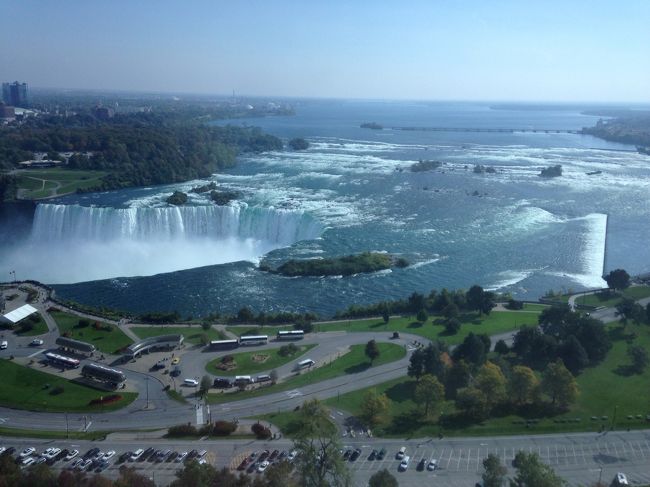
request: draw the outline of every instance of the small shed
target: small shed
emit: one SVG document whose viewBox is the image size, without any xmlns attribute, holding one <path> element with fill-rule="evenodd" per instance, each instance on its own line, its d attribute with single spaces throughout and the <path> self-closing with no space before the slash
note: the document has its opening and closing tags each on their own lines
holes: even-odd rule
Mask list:
<svg viewBox="0 0 650 487">
<path fill-rule="evenodd" d="M 10 312 L 0 316 L 0 322 L 13 326 L 33 314 L 38 312 L 36 308 L 28 304 L 26 304 Z"/>
</svg>

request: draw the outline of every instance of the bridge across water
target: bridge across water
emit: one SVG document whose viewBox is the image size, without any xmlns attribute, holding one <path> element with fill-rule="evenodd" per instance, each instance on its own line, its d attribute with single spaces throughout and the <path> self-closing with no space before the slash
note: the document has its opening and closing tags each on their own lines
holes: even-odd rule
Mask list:
<svg viewBox="0 0 650 487">
<path fill-rule="evenodd" d="M 477 132 L 500 133 L 550 133 L 557 134 L 561 133 L 572 134 L 581 134 L 582 130 L 556 129 L 519 128 L 490 128 L 454 127 L 428 127 L 407 126 L 403 127 L 390 127 L 394 130 L 411 131 L 453 132 Z"/>
</svg>

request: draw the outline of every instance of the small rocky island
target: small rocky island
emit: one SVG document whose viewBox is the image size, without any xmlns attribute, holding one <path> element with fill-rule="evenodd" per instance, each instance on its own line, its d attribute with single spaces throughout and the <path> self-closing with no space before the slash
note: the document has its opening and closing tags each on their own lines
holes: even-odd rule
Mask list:
<svg viewBox="0 0 650 487">
<path fill-rule="evenodd" d="M 409 266 L 409 262 L 402 257 L 397 258 L 389 254 L 374 252 L 364 252 L 360 254 L 321 259 L 290 260 L 280 265 L 277 269 L 273 269 L 263 261 L 258 268 L 263 271 L 270 272 L 292 277 L 297 276 L 348 276 L 360 273 L 371 273 L 396 267 L 401 268 Z"/>
<path fill-rule="evenodd" d="M 172 195 L 167 198 L 166 201 L 167 203 L 172 205 L 179 206 L 184 204 L 187 202 L 188 198 L 187 194 L 183 192 L 179 191 L 174 191 Z"/>
<path fill-rule="evenodd" d="M 377 130 L 382 130 L 384 127 L 381 125 L 375 122 L 365 122 L 360 125 L 361 129 L 362 128 Z"/>
<path fill-rule="evenodd" d="M 216 183 L 211 182 L 205 185 L 193 187 L 189 192 L 196 194 L 200 194 L 209 193 L 209 199 L 217 205 L 224 206 L 237 199 L 240 195 L 237 191 L 218 190 Z M 179 206 L 186 204 L 188 200 L 188 194 L 180 191 L 174 191 L 174 193 L 166 199 L 167 203 L 172 205 Z"/>
<path fill-rule="evenodd" d="M 542 169 L 539 175 L 540 177 L 549 178 L 559 177 L 562 176 L 562 166 L 560 165 L 555 165 L 553 166 L 549 166 L 547 167 Z"/>
<path fill-rule="evenodd" d="M 429 160 L 420 160 L 416 163 L 412 164 L 410 168 L 412 172 L 422 172 L 434 170 L 440 168 L 443 163 L 439 161 Z"/>
<path fill-rule="evenodd" d="M 476 174 L 482 174 L 486 173 L 489 174 L 493 174 L 497 172 L 495 168 L 490 166 L 486 166 L 479 164 L 474 166 L 473 171 Z"/>
</svg>

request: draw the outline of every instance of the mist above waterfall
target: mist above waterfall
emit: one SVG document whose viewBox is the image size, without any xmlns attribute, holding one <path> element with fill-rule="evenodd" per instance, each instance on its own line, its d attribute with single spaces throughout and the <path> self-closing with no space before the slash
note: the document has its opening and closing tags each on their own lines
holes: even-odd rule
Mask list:
<svg viewBox="0 0 650 487">
<path fill-rule="evenodd" d="M 30 240 L 14 248 L 4 249 L 0 258 L 0 272 L 16 271 L 19 279 L 34 279 L 49 283 L 68 283 L 117 277 L 142 276 L 244 260 L 254 262 L 271 250 L 290 245 L 296 241 L 317 238 L 322 231 L 323 226 L 303 212 L 241 206 L 215 206 L 118 209 L 46 204 L 37 208 Z"/>
</svg>

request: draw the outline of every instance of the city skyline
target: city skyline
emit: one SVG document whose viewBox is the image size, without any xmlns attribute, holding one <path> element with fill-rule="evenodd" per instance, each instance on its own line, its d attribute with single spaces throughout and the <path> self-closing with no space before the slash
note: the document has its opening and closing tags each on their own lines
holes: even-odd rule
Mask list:
<svg viewBox="0 0 650 487">
<path fill-rule="evenodd" d="M 616 4 L 608 1 L 563 3 L 558 1 L 527 3 L 504 1 L 487 5 L 473 0 L 454 5 L 417 2 L 399 8 L 387 2 L 346 4 L 338 1 L 324 4 L 285 1 L 228 3 L 195 1 L 180 7 L 172 2 L 120 2 L 102 5 L 72 1 L 57 5 L 35 0 L 23 2 L 0 2 L 2 16 L 11 20 L 0 35 L 5 45 L 12 45 L 0 55 L 4 81 L 25 80 L 31 87 L 85 90 L 226 95 L 231 94 L 308 98 L 576 102 L 649 102 L 650 69 L 646 46 L 650 44 L 650 3 L 632 0 Z M 54 24 L 73 28 L 51 29 Z"/>
</svg>

